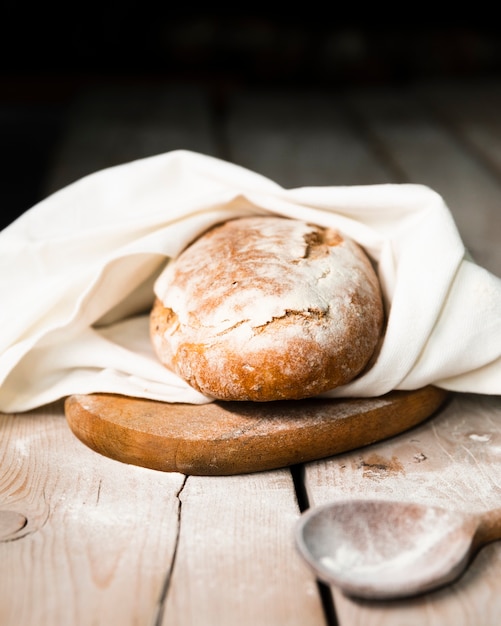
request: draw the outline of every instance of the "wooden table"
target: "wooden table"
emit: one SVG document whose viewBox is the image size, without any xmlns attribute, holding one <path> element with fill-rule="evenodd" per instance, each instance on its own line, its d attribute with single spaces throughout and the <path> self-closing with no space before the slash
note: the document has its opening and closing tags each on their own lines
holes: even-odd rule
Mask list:
<svg viewBox="0 0 501 626">
<path fill-rule="evenodd" d="M 501 463 L 483 463 L 482 445 L 491 445 L 492 459 L 501 449 L 501 398 L 455 394 L 448 405 L 433 419 L 393 439 L 332 458 L 292 468 L 226 477 L 183 476 L 122 464 L 89 450 L 69 431 L 61 401 L 25 414 L 0 416 L 0 548 L 0 625 L 5 626 L 133 626 L 222 626 L 413 625 L 498 626 L 501 613 L 501 543 L 485 546 L 461 580 L 444 589 L 405 601 L 378 603 L 348 599 L 336 589 L 318 584 L 296 552 L 292 531 L 302 509 L 346 495 L 385 496 L 439 503 L 453 495 L 456 508 L 469 511 L 501 505 Z M 452 211 L 467 246 L 478 263 L 501 276 L 501 83 L 480 84 L 412 85 L 407 88 L 332 92 L 257 91 L 236 86 L 219 89 L 192 84 L 119 85 L 88 89 L 77 94 L 47 182 L 47 193 L 102 167 L 182 147 L 222 157 L 263 173 L 285 186 L 420 182 L 441 192 Z M 460 464 L 464 471 L 451 475 L 453 464 Z"/>
</svg>

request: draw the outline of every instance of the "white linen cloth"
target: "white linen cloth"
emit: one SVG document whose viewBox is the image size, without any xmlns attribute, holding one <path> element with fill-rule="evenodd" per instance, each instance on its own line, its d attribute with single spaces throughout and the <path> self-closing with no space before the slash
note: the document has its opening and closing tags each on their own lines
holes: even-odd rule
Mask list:
<svg viewBox="0 0 501 626">
<path fill-rule="evenodd" d="M 164 368 L 153 355 L 148 332 L 148 312 L 153 300 L 154 280 L 170 258 L 175 258 L 185 245 L 215 222 L 244 215 L 269 212 L 335 227 L 359 242 L 376 262 L 388 310 L 388 322 L 383 344 L 374 368 L 358 379 L 325 395 L 371 397 L 397 389 L 408 390 L 431 384 L 450 390 L 501 395 L 501 280 L 469 259 L 450 212 L 441 196 L 426 186 L 413 184 L 307 187 L 286 189 L 267 178 L 239 166 L 198 153 L 178 150 L 99 171 L 81 179 L 39 202 L 0 233 L 0 411 L 22 412 L 74 393 L 109 392 L 170 402 L 203 403 L 211 401 Z"/>
</svg>

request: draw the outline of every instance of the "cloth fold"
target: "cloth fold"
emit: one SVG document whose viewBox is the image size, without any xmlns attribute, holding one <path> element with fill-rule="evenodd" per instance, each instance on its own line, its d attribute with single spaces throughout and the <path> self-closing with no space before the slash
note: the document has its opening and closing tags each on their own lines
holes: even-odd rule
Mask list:
<svg viewBox="0 0 501 626">
<path fill-rule="evenodd" d="M 169 402 L 206 403 L 213 399 L 204 397 L 158 363 L 149 342 L 148 315 L 153 300 L 155 279 L 170 259 L 175 258 L 188 243 L 216 222 L 245 215 L 273 213 L 338 228 L 363 246 L 375 262 L 389 315 L 384 340 L 375 365 L 359 379 L 325 394 L 331 397 L 375 397 L 396 389 L 414 389 L 431 384 L 448 390 L 501 395 L 501 279 L 469 259 L 451 214 L 440 194 L 420 184 L 393 184 L 284 188 L 266 177 L 229 162 L 191 151 L 177 150 L 102 170 L 76 181 L 38 203 L 0 233 L 0 288 L 3 295 L 0 307 L 0 411 L 21 412 L 74 393 L 108 392 Z"/>
</svg>

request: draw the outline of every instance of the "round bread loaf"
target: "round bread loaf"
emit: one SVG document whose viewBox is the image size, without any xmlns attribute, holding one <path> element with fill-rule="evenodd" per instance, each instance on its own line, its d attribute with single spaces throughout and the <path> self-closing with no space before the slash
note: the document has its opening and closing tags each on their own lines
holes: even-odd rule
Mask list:
<svg viewBox="0 0 501 626">
<path fill-rule="evenodd" d="M 153 346 L 160 361 L 203 394 L 218 400 L 259 402 L 312 397 L 349 382 L 367 367 L 379 344 L 383 327 L 383 305 L 379 282 L 370 260 L 358 244 L 335 231 L 298 220 L 268 215 L 237 218 L 215 226 L 198 238 L 167 266 L 155 284 L 156 300 L 151 311 L 150 330 Z"/>
</svg>

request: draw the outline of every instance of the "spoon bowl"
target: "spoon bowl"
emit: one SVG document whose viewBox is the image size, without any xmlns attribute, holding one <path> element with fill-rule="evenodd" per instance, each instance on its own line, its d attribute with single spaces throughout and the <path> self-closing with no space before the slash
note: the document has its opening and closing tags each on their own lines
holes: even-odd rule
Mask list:
<svg viewBox="0 0 501 626">
<path fill-rule="evenodd" d="M 473 554 L 478 547 L 501 536 L 501 510 L 494 510 L 478 516 L 440 507 L 414 503 L 383 500 L 344 500 L 314 507 L 302 514 L 296 527 L 296 544 L 300 553 L 322 582 L 337 586 L 348 595 L 369 599 L 390 599 L 416 595 L 450 583 L 464 571 Z"/>
</svg>

